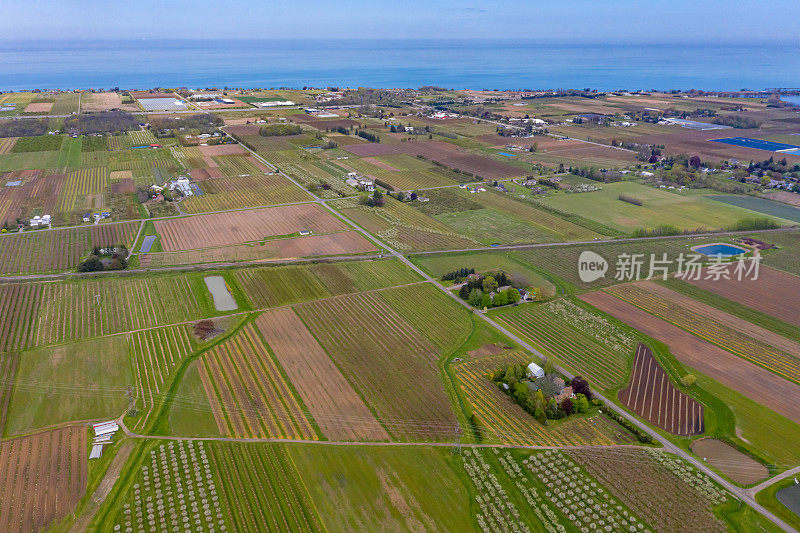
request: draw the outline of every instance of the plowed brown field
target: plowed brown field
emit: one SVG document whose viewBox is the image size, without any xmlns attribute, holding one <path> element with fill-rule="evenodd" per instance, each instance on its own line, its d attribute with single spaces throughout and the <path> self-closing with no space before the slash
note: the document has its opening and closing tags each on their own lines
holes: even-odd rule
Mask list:
<svg viewBox="0 0 800 533">
<path fill-rule="evenodd" d="M 735 279 L 727 280 L 721 279 L 716 281 L 704 279 L 698 280 L 686 280 L 695 285 L 723 297 L 794 324 L 800 326 L 800 277 L 768 267 L 761 265 L 759 271 L 759 276 L 757 280 L 746 278 L 740 281 Z"/>
<path fill-rule="evenodd" d="M 726 386 L 794 421 L 800 422 L 800 403 L 784 401 L 788 397 L 800 397 L 800 386 L 783 379 L 768 371 L 685 331 L 605 292 L 598 291 L 581 295 L 582 300 L 611 315 L 650 336 L 668 345 L 673 355 L 682 363 L 708 376 Z"/>
<path fill-rule="evenodd" d="M 0 444 L 0 480 L 3 485 L 0 491 L 0 532 L 26 532 L 43 530 L 50 524 L 71 513 L 86 491 L 87 481 L 87 434 L 85 426 L 64 428 L 6 441 Z"/>
<path fill-rule="evenodd" d="M 700 434 L 704 431 L 703 406 L 677 389 L 669 380 L 668 376 L 655 359 L 650 348 L 643 344 L 638 344 L 630 382 L 627 387 L 619 391 L 618 397 L 622 403 L 638 415 L 670 433 L 683 436 Z"/>
</svg>

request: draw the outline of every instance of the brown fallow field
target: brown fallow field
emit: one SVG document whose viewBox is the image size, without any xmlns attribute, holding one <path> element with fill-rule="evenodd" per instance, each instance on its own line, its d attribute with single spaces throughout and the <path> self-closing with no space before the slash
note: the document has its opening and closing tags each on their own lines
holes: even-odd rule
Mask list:
<svg viewBox="0 0 800 533">
<path fill-rule="evenodd" d="M 777 375 L 685 331 L 605 292 L 599 291 L 580 295 L 581 300 L 609 314 L 651 337 L 668 345 L 672 354 L 683 364 L 709 377 L 778 413 L 800 424 L 800 402 L 785 402 L 786 397 L 800 397 L 800 386 L 781 378 Z"/>
<path fill-rule="evenodd" d="M 53 102 L 34 102 L 27 105 L 24 111 L 26 113 L 47 113 L 51 111 L 53 106 Z"/>
<path fill-rule="evenodd" d="M 291 308 L 281 308 L 263 313 L 256 321 L 257 326 L 324 435 L 330 440 L 378 441 L 389 440 L 389 436 L 349 383 Z M 314 376 L 309 375 L 309 369 L 313 369 Z"/>
<path fill-rule="evenodd" d="M 124 111 L 138 111 L 139 107 L 135 103 L 127 104 L 123 104 L 121 96 L 115 92 L 91 93 L 85 92 L 81 94 L 81 112 L 97 112 L 108 111 L 114 109 L 120 109 Z"/>
<path fill-rule="evenodd" d="M 703 438 L 692 442 L 691 449 L 697 456 L 701 457 L 711 465 L 717 468 L 735 482 L 746 485 L 757 482 L 768 477 L 769 473 L 767 467 L 733 447 L 722 441 L 710 438 Z"/>
<path fill-rule="evenodd" d="M 674 434 L 684 436 L 701 434 L 704 430 L 704 410 L 702 405 L 679 390 L 671 383 L 668 376 L 658 363 L 649 347 L 643 344 L 638 344 L 630 381 L 627 387 L 619 391 L 619 400 L 638 415 L 662 429 Z"/>
<path fill-rule="evenodd" d="M 85 494 L 87 483 L 87 429 L 82 426 L 74 426 L 5 441 L 0 446 L 0 481 L 3 485 L 0 491 L 0 531 L 13 533 L 44 530 L 51 524 L 73 512 L 78 502 Z"/>
<path fill-rule="evenodd" d="M 687 281 L 705 290 L 790 323 L 800 326 L 800 277 L 767 267 L 762 264 L 759 269 L 759 275 L 757 280 L 753 280 L 747 277 L 740 281 L 735 279 L 725 280 L 700 279 Z"/>
<path fill-rule="evenodd" d="M 780 158 L 785 157 L 791 164 L 800 163 L 800 156 L 785 154 L 715 142 L 712 139 L 735 137 L 757 137 L 763 134 L 760 130 L 732 129 L 696 131 L 675 126 L 669 128 L 675 130 L 661 134 L 645 136 L 640 141 L 646 143 L 665 146 L 665 154 L 698 154 L 702 159 L 713 161 L 734 158 L 744 161 L 752 160 L 757 161 L 768 159 L 771 155 Z"/>
<path fill-rule="evenodd" d="M 66 174 L 43 175 L 41 170 L 14 171 L 3 176 L 2 181 L 22 181 L 19 186 L 0 186 L 0 223 L 15 223 L 17 218 L 33 215 L 33 209 L 39 209 L 42 213 L 57 214 L 55 210 L 56 202 L 66 179 Z"/>
<path fill-rule="evenodd" d="M 319 233 L 346 230 L 345 224 L 317 204 L 298 205 L 191 216 L 189 217 L 155 221 L 156 229 L 161 236 L 161 242 L 165 251 L 174 251 L 228 245 L 261 240 L 267 237 L 292 234 L 307 229 Z"/>
</svg>

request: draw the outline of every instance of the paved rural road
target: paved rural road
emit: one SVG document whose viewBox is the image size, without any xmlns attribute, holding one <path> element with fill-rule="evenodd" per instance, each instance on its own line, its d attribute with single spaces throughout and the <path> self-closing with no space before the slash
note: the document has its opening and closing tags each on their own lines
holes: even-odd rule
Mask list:
<svg viewBox="0 0 800 533">
<path fill-rule="evenodd" d="M 641 430 L 652 436 L 654 440 L 661 443 L 665 449 L 683 458 L 702 471 L 735 496 L 755 509 L 785 531 L 790 532 L 795 531 L 792 527 L 767 509 L 756 502 L 754 495 L 726 480 L 705 464 L 660 435 L 654 430 L 623 409 L 600 394 L 594 392 L 595 396 L 604 401 L 609 408 L 625 418 Z M 395 256 L 428 281 L 432 283 L 444 293 L 466 308 L 472 310 L 471 306 L 447 289 L 437 280 L 418 267 L 405 256 L 369 233 L 347 217 L 331 208 L 313 193 L 308 192 L 336 216 L 354 228 L 377 245 L 389 251 L 390 255 Z M 476 315 L 515 342 L 541 359 L 546 359 L 544 354 L 481 311 L 476 311 Z M 255 152 L 246 147 L 256 158 L 272 168 L 276 168 Z M 556 367 L 562 374 L 570 378 L 575 376 L 563 368 Z M 641 239 L 617 239 L 612 242 L 636 241 Z M 301 187 L 294 179 L 281 172 L 284 177 Z M 590 241 L 584 244 L 595 243 L 599 241 Z M 481 248 L 484 250 L 497 248 Z"/>
</svg>

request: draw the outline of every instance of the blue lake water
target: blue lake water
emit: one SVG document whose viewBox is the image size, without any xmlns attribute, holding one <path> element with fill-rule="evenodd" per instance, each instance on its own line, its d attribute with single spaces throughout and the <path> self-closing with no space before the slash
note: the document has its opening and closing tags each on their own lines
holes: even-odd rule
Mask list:
<svg viewBox="0 0 800 533">
<path fill-rule="evenodd" d="M 559 43 L 550 41 L 448 40 L 140 40 L 107 41 L 0 41 L 0 90 L 18 90 L 30 88 L 150 88 L 155 86 L 220 87 L 272 87 L 333 86 L 414 87 L 431 84 L 453 88 L 523 89 L 592 88 L 600 90 L 627 89 L 681 89 L 732 90 L 800 86 L 800 47 L 797 43 L 736 45 Z"/>
<path fill-rule="evenodd" d="M 748 251 L 735 246 L 724 244 L 712 244 L 710 245 L 701 246 L 693 248 L 693 251 L 708 256 L 717 256 L 730 257 L 743 254 Z"/>
</svg>

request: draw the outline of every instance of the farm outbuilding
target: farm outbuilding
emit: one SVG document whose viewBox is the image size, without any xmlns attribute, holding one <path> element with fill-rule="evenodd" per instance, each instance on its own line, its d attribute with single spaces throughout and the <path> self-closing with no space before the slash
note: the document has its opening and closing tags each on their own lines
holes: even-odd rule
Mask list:
<svg viewBox="0 0 800 533">
<path fill-rule="evenodd" d="M 526 369 L 526 373 L 529 378 L 536 379 L 541 378 L 545 376 L 545 372 L 540 366 L 533 362 L 531 362 Z"/>
</svg>

